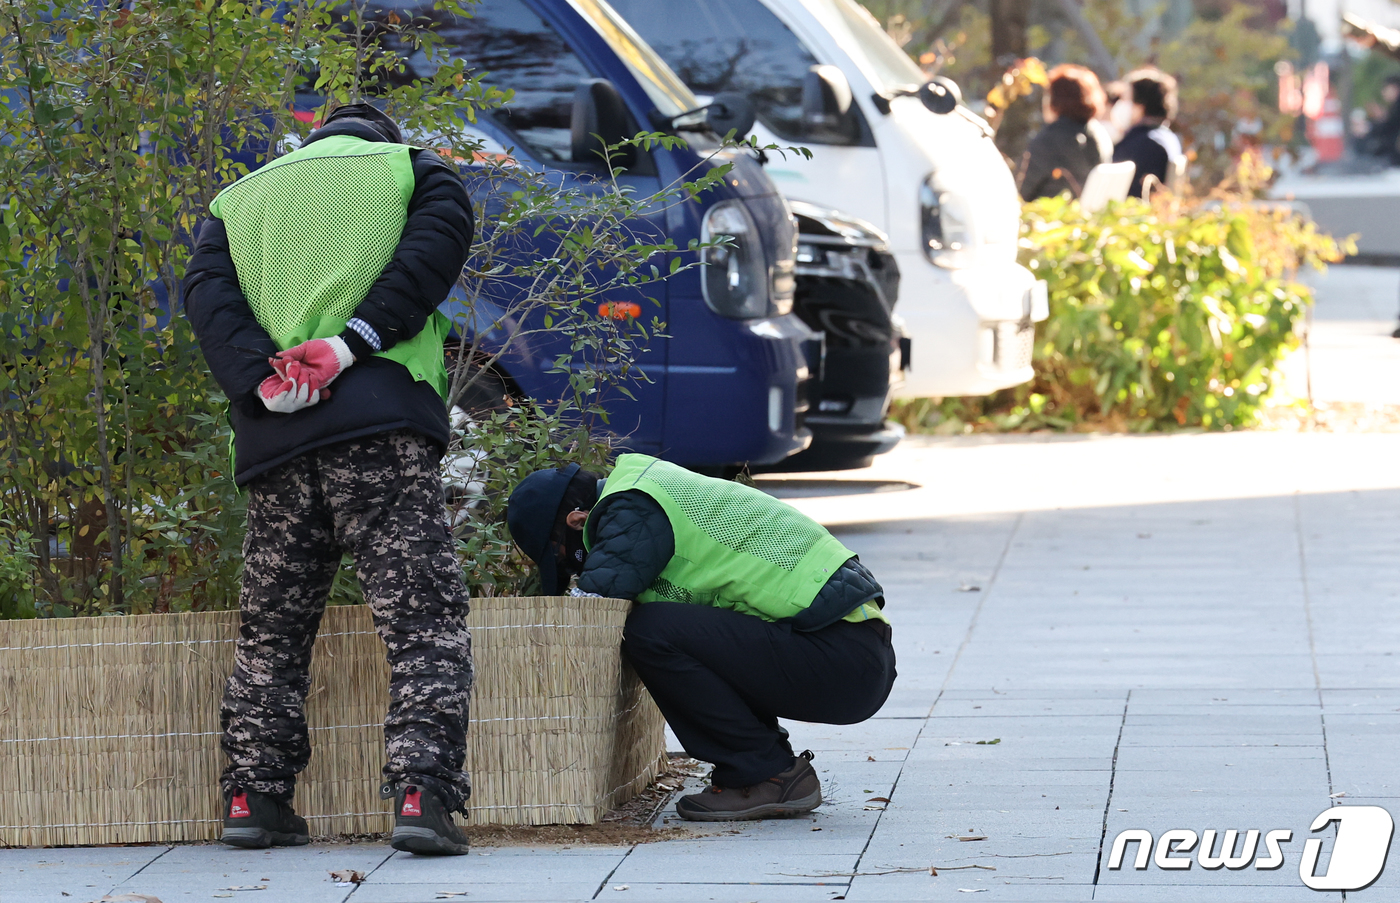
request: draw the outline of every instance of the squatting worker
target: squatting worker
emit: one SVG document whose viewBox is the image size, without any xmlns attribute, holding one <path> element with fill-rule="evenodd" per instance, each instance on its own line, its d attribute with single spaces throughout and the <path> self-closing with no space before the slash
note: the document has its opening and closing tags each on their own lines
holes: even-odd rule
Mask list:
<svg viewBox="0 0 1400 903">
<path fill-rule="evenodd" d="M 808 751 L 796 757 L 778 717 L 832 724 L 859 723 L 879 711 L 897 676 L 882 588 L 867 568 L 825 529 L 790 506 L 751 487 L 703 476 L 646 455 L 623 454 L 605 480 L 576 466 L 533 473 L 517 486 L 509 499 L 507 519 L 514 540 L 539 566 L 545 592 L 567 593 L 571 575 L 579 575 L 574 593 L 637 600 L 624 629 L 623 650 L 688 754 L 715 765 L 708 789 L 678 801 L 678 814 L 690 820 L 719 821 L 795 816 L 819 806 L 822 792 Z"/>
<path fill-rule="evenodd" d="M 451 818 L 471 793 L 463 762 L 472 668 L 467 593 L 449 535 L 439 465 L 449 439 L 443 347 L 445 319 L 435 312 L 461 273 L 474 232 L 470 201 L 456 170 L 434 152 L 406 146 L 396 123 L 368 104 L 338 108 L 296 149 L 228 186 L 214 201 L 191 260 L 184 288 L 186 309 L 211 371 L 228 398 L 235 437 L 235 481 L 247 491 L 248 510 L 236 664 L 222 701 L 223 748 L 230 761 L 221 781 L 225 798 L 224 843 L 242 847 L 306 844 L 308 826 L 291 808 L 294 784 L 311 755 L 304 709 L 313 641 L 343 552 L 349 551 L 391 666 L 382 797 L 395 799 L 394 848 L 419 853 L 466 853 L 467 839 Z"/>
</svg>

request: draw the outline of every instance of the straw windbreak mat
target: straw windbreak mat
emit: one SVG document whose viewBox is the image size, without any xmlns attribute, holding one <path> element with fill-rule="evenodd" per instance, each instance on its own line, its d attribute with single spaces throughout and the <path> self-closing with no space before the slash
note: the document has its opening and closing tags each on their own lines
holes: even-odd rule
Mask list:
<svg viewBox="0 0 1400 903">
<path fill-rule="evenodd" d="M 0 843 L 25 846 L 215 840 L 221 824 L 218 702 L 233 661 L 238 612 L 199 613 L 0 622 Z M 515 825 L 593 822 L 649 784 L 664 759 L 664 721 L 619 651 L 622 627 L 631 603 L 622 600 L 562 597 L 473 599 L 471 616 L 476 673 L 466 760 L 474 786 L 469 823 Z M 327 608 L 315 647 L 306 709 L 313 749 L 311 763 L 299 781 L 296 804 L 316 835 L 384 832 L 392 829 L 390 803 L 378 799 L 388 676 L 385 653 L 365 606 Z"/>
</svg>

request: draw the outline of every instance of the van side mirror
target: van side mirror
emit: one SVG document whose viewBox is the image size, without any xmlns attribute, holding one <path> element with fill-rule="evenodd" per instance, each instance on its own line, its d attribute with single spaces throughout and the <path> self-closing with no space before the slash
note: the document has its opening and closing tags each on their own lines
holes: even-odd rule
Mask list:
<svg viewBox="0 0 1400 903">
<path fill-rule="evenodd" d="M 582 82 L 576 87 L 573 98 L 570 127 L 571 139 L 571 160 L 575 163 L 602 165 L 605 161 L 606 146 L 616 144 L 632 136 L 631 120 L 619 92 L 611 82 L 605 79 L 590 79 Z M 636 163 L 637 150 L 635 146 L 627 146 L 614 152 L 613 165 L 629 168 Z"/>
<path fill-rule="evenodd" d="M 706 125 L 716 134 L 722 137 L 733 131 L 736 139 L 743 140 L 752 129 L 756 118 L 753 105 L 746 95 L 735 92 L 721 92 L 716 94 L 706 108 Z"/>
<path fill-rule="evenodd" d="M 850 114 L 853 100 L 850 84 L 843 72 L 834 65 L 818 65 L 810 68 L 804 77 L 802 89 L 802 112 L 805 125 L 813 131 L 846 135 L 852 131 L 853 119 Z"/>
<path fill-rule="evenodd" d="M 945 115 L 954 111 L 960 100 L 960 92 L 954 82 L 944 78 L 935 78 L 919 86 L 917 93 L 924 106 L 933 113 L 940 115 Z"/>
</svg>

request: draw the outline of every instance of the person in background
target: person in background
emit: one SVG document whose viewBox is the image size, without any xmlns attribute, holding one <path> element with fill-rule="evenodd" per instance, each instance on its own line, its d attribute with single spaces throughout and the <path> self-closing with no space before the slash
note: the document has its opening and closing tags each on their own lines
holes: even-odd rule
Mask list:
<svg viewBox="0 0 1400 903">
<path fill-rule="evenodd" d="M 1043 197 L 1054 197 L 1068 190 L 1075 197 L 1080 196 L 1089 171 L 1112 158 L 1112 145 L 1108 133 L 1099 121 L 1105 110 L 1105 94 L 1095 74 L 1083 66 L 1067 64 L 1058 66 L 1049 72 L 1049 84 L 1043 99 L 1043 115 L 1046 125 L 1030 140 L 1026 167 L 1020 189 L 1023 199 L 1028 201 Z"/>
<path fill-rule="evenodd" d="M 1130 90 L 1126 82 L 1115 80 L 1104 86 L 1106 97 L 1106 106 L 1104 114 L 1099 118 L 1099 122 L 1104 126 L 1115 145 L 1119 142 L 1131 127 L 1132 106 Z"/>
<path fill-rule="evenodd" d="M 677 814 L 691 821 L 726 821 L 799 816 L 819 806 L 823 798 L 810 751 L 796 755 L 778 718 L 829 724 L 856 724 L 873 716 L 884 704 L 896 677 L 891 627 L 884 613 L 884 591 L 869 570 L 826 529 L 789 505 L 747 485 L 703 476 L 647 455 L 623 454 L 606 478 L 573 465 L 531 473 L 514 489 L 508 501 L 507 524 L 516 544 L 538 565 L 545 594 L 568 594 L 572 575 L 579 579 L 571 594 L 637 600 L 624 626 L 622 649 L 689 755 L 715 764 L 709 788 L 678 800 Z"/>
<path fill-rule="evenodd" d="M 1361 140 L 1361 150 L 1368 155 L 1382 159 L 1390 166 L 1400 166 L 1400 75 L 1391 75 L 1385 81 L 1381 90 L 1381 99 L 1386 106 L 1383 117 L 1374 122 Z"/>
<path fill-rule="evenodd" d="M 1177 84 L 1174 78 L 1154 68 L 1144 68 L 1131 73 L 1125 78 L 1130 90 L 1132 126 L 1113 150 L 1113 162 L 1132 161 L 1136 166 L 1136 173 L 1130 189 L 1130 196 L 1143 197 L 1143 181 L 1150 175 L 1160 184 L 1167 185 L 1172 163 L 1184 156 L 1180 139 L 1170 130 L 1170 124 L 1177 112 Z"/>
</svg>

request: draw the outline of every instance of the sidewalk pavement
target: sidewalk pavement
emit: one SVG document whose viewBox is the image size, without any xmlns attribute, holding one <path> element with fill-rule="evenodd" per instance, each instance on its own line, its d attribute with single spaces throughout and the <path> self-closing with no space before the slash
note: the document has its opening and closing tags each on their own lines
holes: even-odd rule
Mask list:
<svg viewBox="0 0 1400 903">
<path fill-rule="evenodd" d="M 1310 367 L 1312 398 L 1318 402 L 1355 402 L 1373 405 L 1400 405 L 1400 340 L 1390 338 L 1400 314 L 1400 269 L 1349 265 L 1330 267 L 1325 275 L 1305 274 L 1305 279 L 1317 286 L 1317 301 L 1313 313 L 1308 344 L 1283 364 L 1288 392 L 1300 398 L 1308 398 Z"/>
<path fill-rule="evenodd" d="M 631 846 L 479 849 L 460 859 L 415 859 L 378 844 L 317 844 L 304 848 L 251 853 L 201 846 L 0 851 L 0 903 L 86 903 L 109 893 L 148 893 L 167 903 L 225 898 L 253 903 L 415 903 L 422 901 L 876 901 L 968 899 L 1032 901 L 1342 900 L 1304 887 L 1297 866 L 1306 840 L 1314 817 L 1332 805 L 1379 805 L 1400 816 L 1400 573 L 1400 434 L 1252 433 L 1194 435 L 912 438 L 867 471 L 763 481 L 826 524 L 872 568 L 887 589 L 901 676 L 879 716 L 854 727 L 789 724 L 795 746 L 815 750 L 828 802 L 809 818 L 723 827 L 682 825 L 682 839 Z M 1127 829 L 1292 830 L 1280 870 L 1110 870 L 1106 861 L 1115 836 Z M 1400 901 L 1398 864 L 1349 900 Z M 336 887 L 327 872 L 346 867 L 369 873 L 359 887 Z"/>
</svg>

